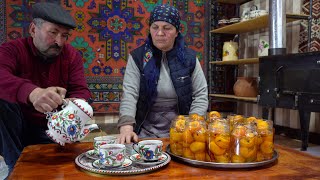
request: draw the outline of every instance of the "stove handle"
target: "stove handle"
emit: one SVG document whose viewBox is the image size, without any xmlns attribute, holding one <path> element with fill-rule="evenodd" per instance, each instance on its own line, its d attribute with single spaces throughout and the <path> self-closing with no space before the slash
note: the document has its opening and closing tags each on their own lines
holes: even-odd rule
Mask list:
<svg viewBox="0 0 320 180">
<path fill-rule="evenodd" d="M 276 82 L 274 90 L 277 94 L 280 90 L 280 85 L 279 87 L 280 81 L 279 83 L 280 79 L 279 77 L 281 72 L 284 67 L 285 66 L 281 66 L 277 68 L 279 69 L 276 70 L 275 77 L 276 81 L 275 79 L 275 84 Z"/>
<path fill-rule="evenodd" d="M 320 100 L 316 99 L 310 99 L 310 103 L 312 104 L 316 104 L 319 105 L 320 104 Z"/>
</svg>

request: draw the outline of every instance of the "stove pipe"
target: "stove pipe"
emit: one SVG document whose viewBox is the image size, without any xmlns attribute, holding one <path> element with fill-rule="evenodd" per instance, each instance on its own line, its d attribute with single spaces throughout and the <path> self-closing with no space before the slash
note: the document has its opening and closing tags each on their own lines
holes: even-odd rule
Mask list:
<svg viewBox="0 0 320 180">
<path fill-rule="evenodd" d="M 268 55 L 273 55 L 286 54 L 286 0 L 269 0 L 269 37 L 270 47 L 268 51 Z"/>
</svg>

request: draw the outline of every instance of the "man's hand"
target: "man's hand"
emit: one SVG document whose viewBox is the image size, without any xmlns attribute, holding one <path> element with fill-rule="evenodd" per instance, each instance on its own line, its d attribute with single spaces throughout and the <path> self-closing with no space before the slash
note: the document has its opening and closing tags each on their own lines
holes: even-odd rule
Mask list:
<svg viewBox="0 0 320 180">
<path fill-rule="evenodd" d="M 33 105 L 36 110 L 42 113 L 46 112 L 50 112 L 55 109 L 64 102 L 62 101 L 65 97 L 66 93 L 66 89 L 59 87 L 49 87 L 44 89 L 42 88 L 37 88 L 32 91 L 29 96 L 29 100 Z"/>
<path fill-rule="evenodd" d="M 125 125 L 120 127 L 120 136 L 119 134 L 118 139 L 119 143 L 123 144 L 126 143 L 131 143 L 133 139 L 134 142 L 138 142 L 138 137 L 134 131 L 133 133 L 133 126 L 131 125 Z"/>
</svg>

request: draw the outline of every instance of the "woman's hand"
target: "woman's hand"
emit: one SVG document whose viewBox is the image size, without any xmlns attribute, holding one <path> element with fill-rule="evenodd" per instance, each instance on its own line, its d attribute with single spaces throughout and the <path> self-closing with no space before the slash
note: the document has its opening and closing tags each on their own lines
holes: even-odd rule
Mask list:
<svg viewBox="0 0 320 180">
<path fill-rule="evenodd" d="M 133 131 L 133 126 L 131 125 L 125 125 L 120 127 L 120 136 L 119 134 L 118 139 L 119 143 L 123 144 L 126 143 L 132 143 L 132 139 L 134 142 L 138 142 L 138 137 L 136 133 L 134 132 Z"/>
</svg>

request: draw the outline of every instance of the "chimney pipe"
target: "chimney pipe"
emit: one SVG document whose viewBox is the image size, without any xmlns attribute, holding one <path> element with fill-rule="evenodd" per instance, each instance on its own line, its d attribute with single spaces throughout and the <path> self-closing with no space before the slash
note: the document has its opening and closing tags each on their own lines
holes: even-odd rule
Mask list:
<svg viewBox="0 0 320 180">
<path fill-rule="evenodd" d="M 269 37 L 270 47 L 268 51 L 269 56 L 270 55 L 275 55 L 286 54 L 286 0 L 269 0 Z"/>
</svg>

